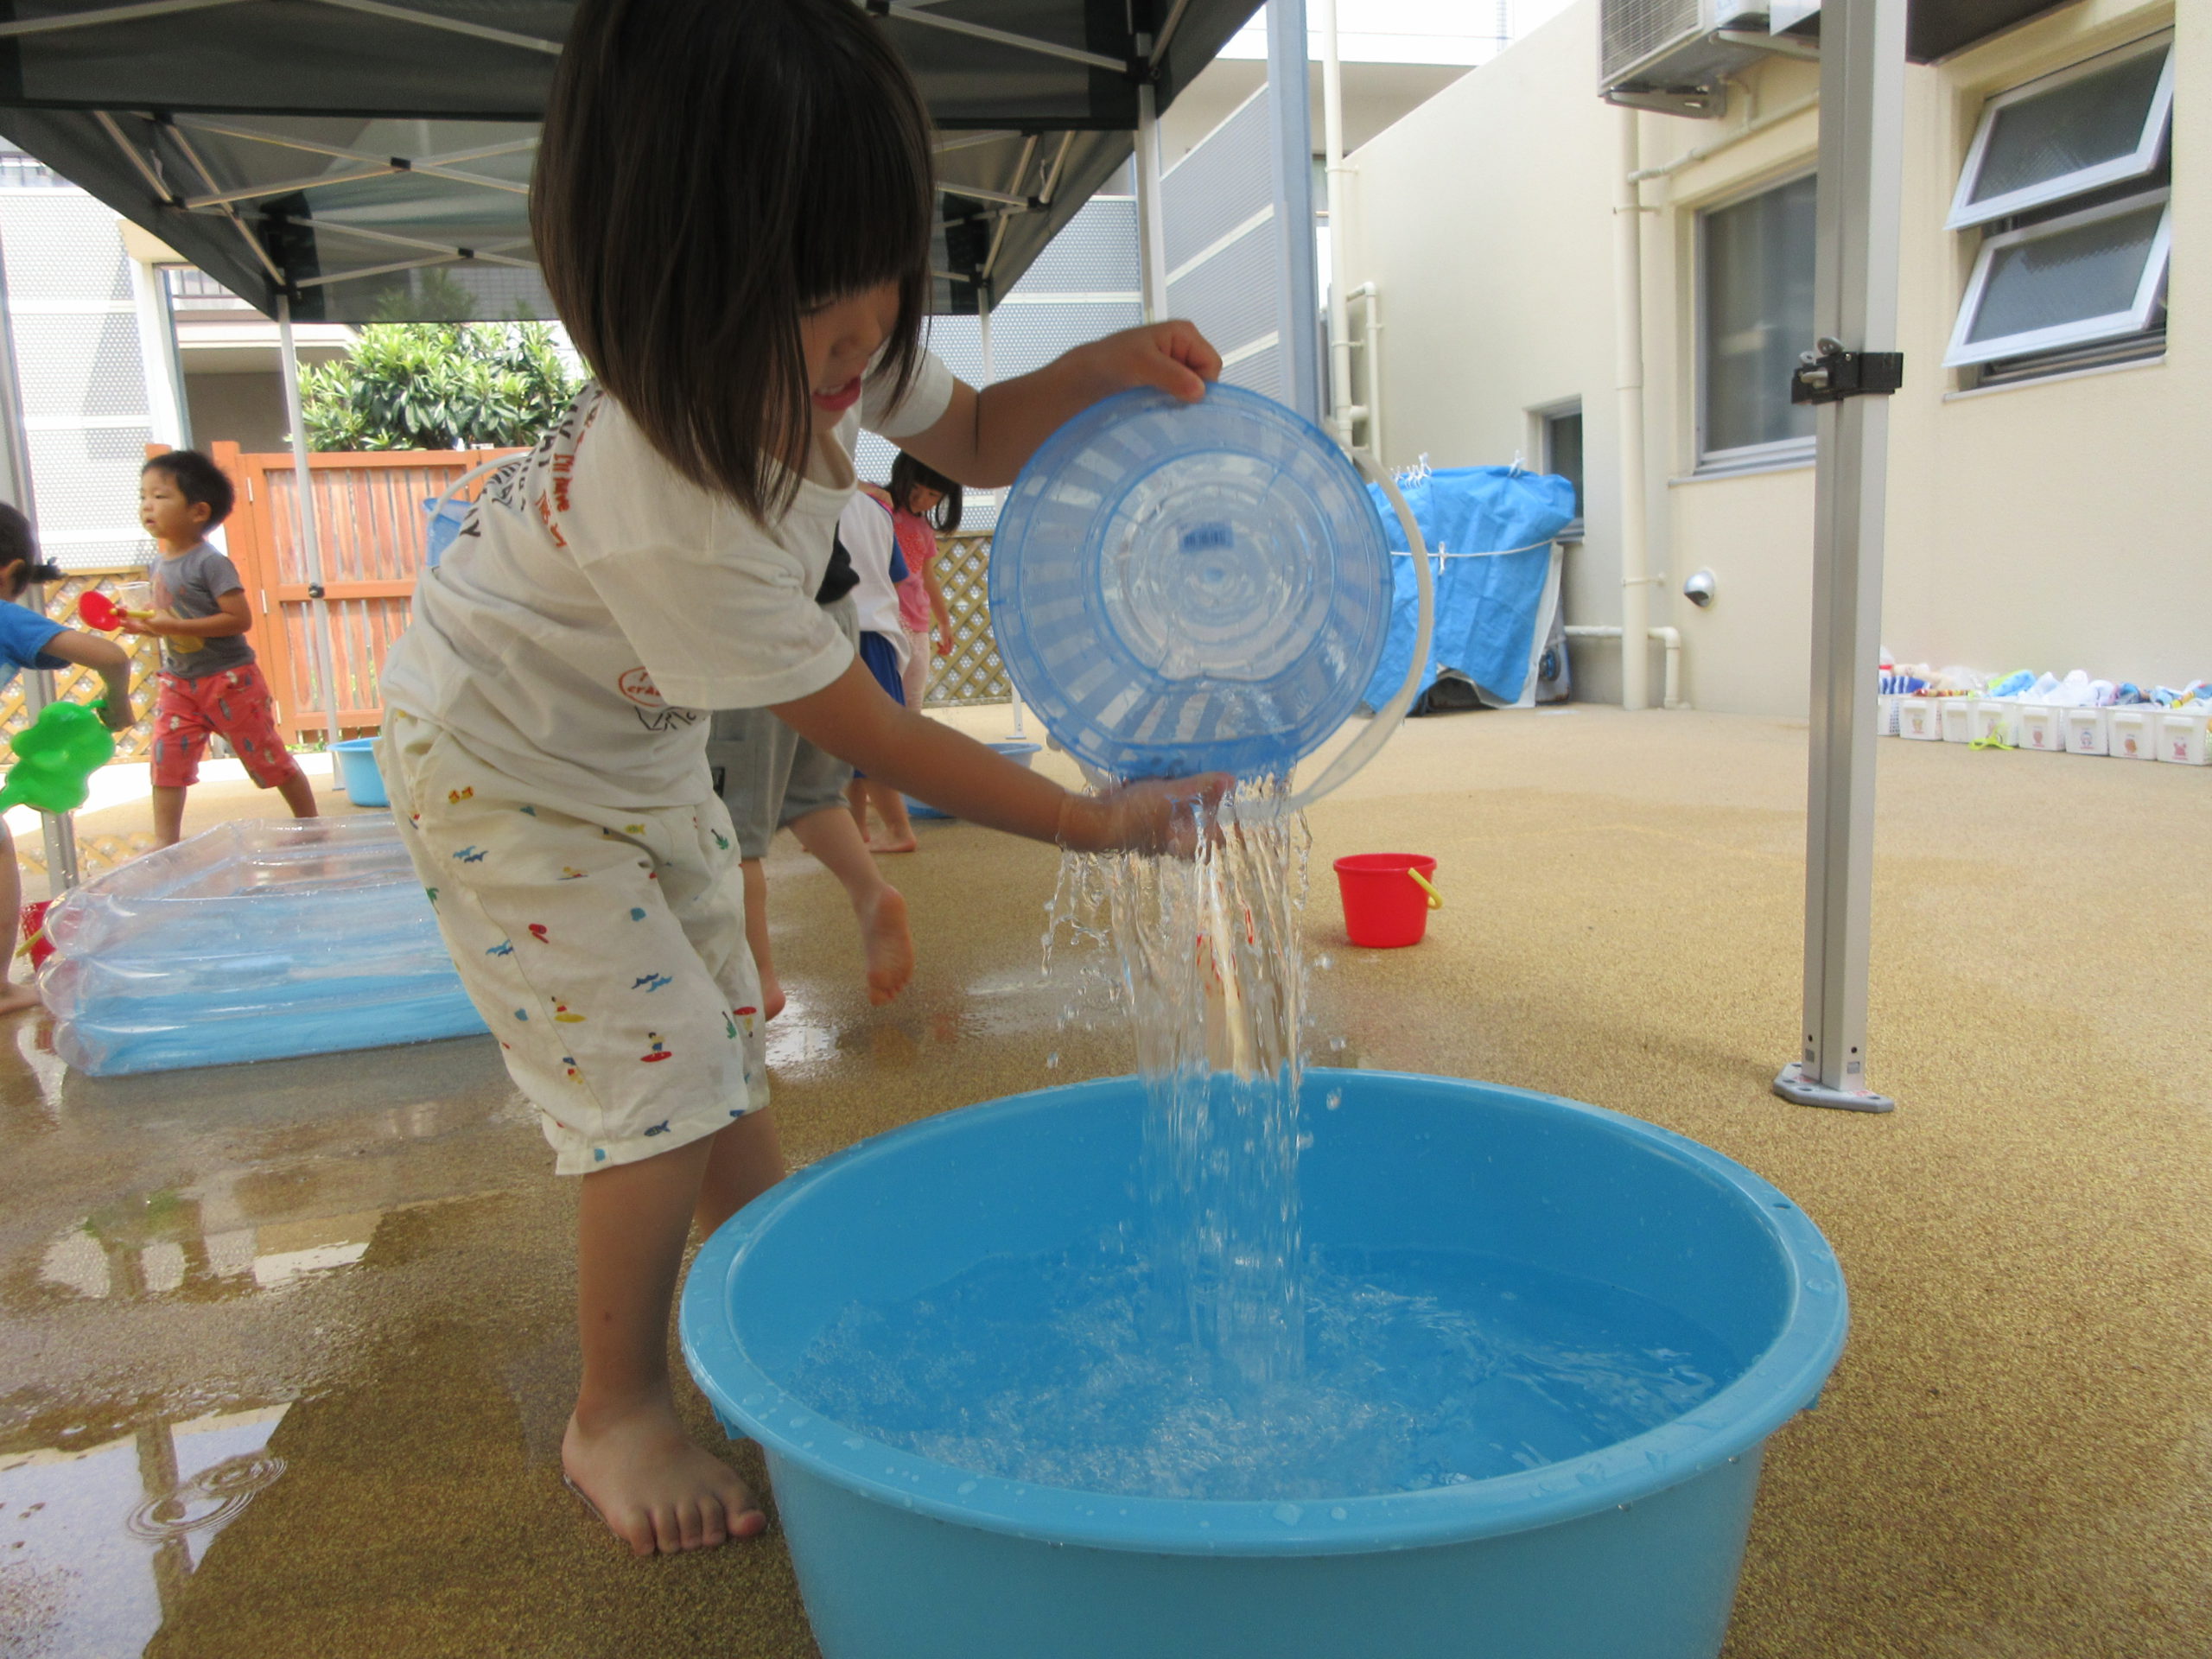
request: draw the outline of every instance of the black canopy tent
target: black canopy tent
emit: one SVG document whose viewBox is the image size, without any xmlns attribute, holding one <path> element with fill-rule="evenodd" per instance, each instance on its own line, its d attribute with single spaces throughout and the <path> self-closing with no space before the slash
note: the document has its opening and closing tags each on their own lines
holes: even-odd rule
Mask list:
<svg viewBox="0 0 2212 1659">
<path fill-rule="evenodd" d="M 284 298 L 294 319 L 358 322 L 395 315 L 454 320 L 550 315 L 528 243 L 526 188 L 545 91 L 573 10 L 565 0 L 14 0 L 0 19 L 0 132 L 272 316 Z M 1011 285 L 1067 220 L 1130 155 L 1143 86 L 1162 109 L 1255 10 L 1258 0 L 865 0 L 917 77 L 938 124 L 940 217 L 936 309 L 969 314 Z"/>
<path fill-rule="evenodd" d="M 546 91 L 569 27 L 572 0 L 0 0 L 0 133 L 283 324 L 285 385 L 303 499 L 309 499 L 291 322 L 498 319 L 552 315 L 528 236 L 527 188 Z M 1012 285 L 1256 7 L 1260 0 L 854 0 L 874 16 L 916 76 L 938 128 L 935 311 L 974 315 Z M 12 356 L 0 311 L 0 467 L 8 494 L 35 516 Z M 335 740 L 338 702 L 315 514 L 300 525 L 320 645 L 316 672 Z M 73 831 L 67 814 L 45 816 L 49 875 L 56 895 L 77 879 Z M 50 699 L 50 676 L 31 676 L 31 702 Z"/>
</svg>

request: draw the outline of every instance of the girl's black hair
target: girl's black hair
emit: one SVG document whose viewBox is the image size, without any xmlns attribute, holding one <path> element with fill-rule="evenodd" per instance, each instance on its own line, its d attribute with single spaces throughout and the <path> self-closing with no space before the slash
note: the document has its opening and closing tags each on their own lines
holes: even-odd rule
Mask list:
<svg viewBox="0 0 2212 1659">
<path fill-rule="evenodd" d="M 235 488 L 227 475 L 211 458 L 194 449 L 172 449 L 146 460 L 141 472 L 159 471 L 169 477 L 188 503 L 206 505 L 211 509 L 207 526 L 211 529 L 227 519 L 235 505 Z"/>
<path fill-rule="evenodd" d="M 31 526 L 25 514 L 11 505 L 0 503 L 0 586 L 15 587 L 11 567 L 22 563 L 29 567 L 20 578 L 22 585 L 58 582 L 65 579 L 66 573 L 58 567 L 41 560 Z"/>
<path fill-rule="evenodd" d="M 938 491 L 942 498 L 929 520 L 940 534 L 950 535 L 958 531 L 963 512 L 964 487 L 902 450 L 894 459 L 887 490 L 895 505 L 906 511 L 912 491 L 918 486 Z"/>
<path fill-rule="evenodd" d="M 813 418 L 799 329 L 804 312 L 889 282 L 898 286 L 899 315 L 878 366 L 903 396 L 918 364 L 929 298 L 935 202 L 928 111 L 902 64 L 854 0 L 580 0 L 550 92 L 530 200 L 533 237 L 546 283 L 576 348 L 659 454 L 684 478 L 728 496 L 764 523 L 787 507 L 807 463 Z"/>
</svg>

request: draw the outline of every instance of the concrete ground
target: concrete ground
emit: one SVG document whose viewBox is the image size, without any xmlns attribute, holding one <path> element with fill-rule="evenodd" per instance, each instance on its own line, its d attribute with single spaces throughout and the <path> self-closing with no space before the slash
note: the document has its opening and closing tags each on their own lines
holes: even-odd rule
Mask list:
<svg viewBox="0 0 2212 1659">
<path fill-rule="evenodd" d="M 1796 1046 L 1805 731 L 1785 722 L 1585 708 L 1414 723 L 1363 776 L 1314 812 L 1313 995 L 1325 1060 L 1481 1077 L 1558 1092 L 1666 1123 L 1744 1161 L 1797 1198 L 1838 1248 L 1853 1297 L 1853 1336 L 1821 1408 L 1772 1442 L 1727 1655 L 1740 1659 L 2199 1659 L 2212 1649 L 2212 1090 L 2202 1065 L 2212 771 L 1884 742 L 1871 1071 L 1902 1106 L 1885 1118 L 1787 1107 L 1766 1086 Z M 229 1070 L 95 1082 L 61 1069 L 37 1020 L 0 1025 L 0 1654 L 132 1656 L 709 1655 L 797 1659 L 813 1652 L 780 1537 L 645 1564 L 624 1555 L 559 1484 L 555 1454 L 571 1386 L 572 1184 L 561 1183 L 488 1039 Z M 899 1003 L 870 1011 L 841 893 L 785 841 L 771 857 L 772 925 L 793 1003 L 771 1032 L 778 1113 L 798 1161 L 931 1112 L 1130 1065 L 1120 1032 L 1058 1028 L 1065 992 L 1039 981 L 1039 936 L 1057 855 L 961 824 L 933 823 L 891 874 L 912 902 L 921 968 Z M 1433 853 L 1450 901 L 1419 950 L 1368 953 L 1342 944 L 1327 857 L 1385 849 Z M 960 717 L 1001 735 L 1004 710 Z"/>
</svg>

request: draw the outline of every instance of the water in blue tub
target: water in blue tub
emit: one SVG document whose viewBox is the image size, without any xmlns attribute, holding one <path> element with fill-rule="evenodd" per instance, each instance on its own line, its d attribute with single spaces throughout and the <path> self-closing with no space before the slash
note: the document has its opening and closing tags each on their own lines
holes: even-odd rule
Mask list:
<svg viewBox="0 0 2212 1659">
<path fill-rule="evenodd" d="M 1738 1369 L 1720 1343 L 1676 1313 L 1615 1289 L 1471 1254 L 1311 1252 L 1301 1242 L 1297 1173 L 1304 976 L 1299 947 L 1307 836 L 1279 785 L 1243 786 L 1220 807 L 1218 834 L 1195 860 L 1071 855 L 1065 863 L 1046 943 L 1092 947 L 1090 978 L 1130 1019 L 1147 1093 L 1141 1221 L 1048 1255 L 988 1261 L 909 1301 L 847 1308 L 815 1344 L 787 1385 L 830 1419 L 931 1459 L 1026 1482 L 1122 1494 L 1222 1499 L 1298 1500 L 1422 1490 L 1537 1467 L 1628 1438 L 1690 1410 Z"/>
</svg>

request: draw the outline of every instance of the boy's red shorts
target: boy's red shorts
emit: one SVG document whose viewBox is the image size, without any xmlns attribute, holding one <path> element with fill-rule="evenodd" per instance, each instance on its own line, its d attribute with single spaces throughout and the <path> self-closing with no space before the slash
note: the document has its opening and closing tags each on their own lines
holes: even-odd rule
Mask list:
<svg viewBox="0 0 2212 1659">
<path fill-rule="evenodd" d="M 186 787 L 198 782 L 199 764 L 213 732 L 221 734 L 237 753 L 248 774 L 260 788 L 278 787 L 301 772 L 277 730 L 271 694 L 257 664 L 249 664 L 191 679 L 162 671 L 153 723 L 150 781 L 156 787 Z"/>
</svg>

